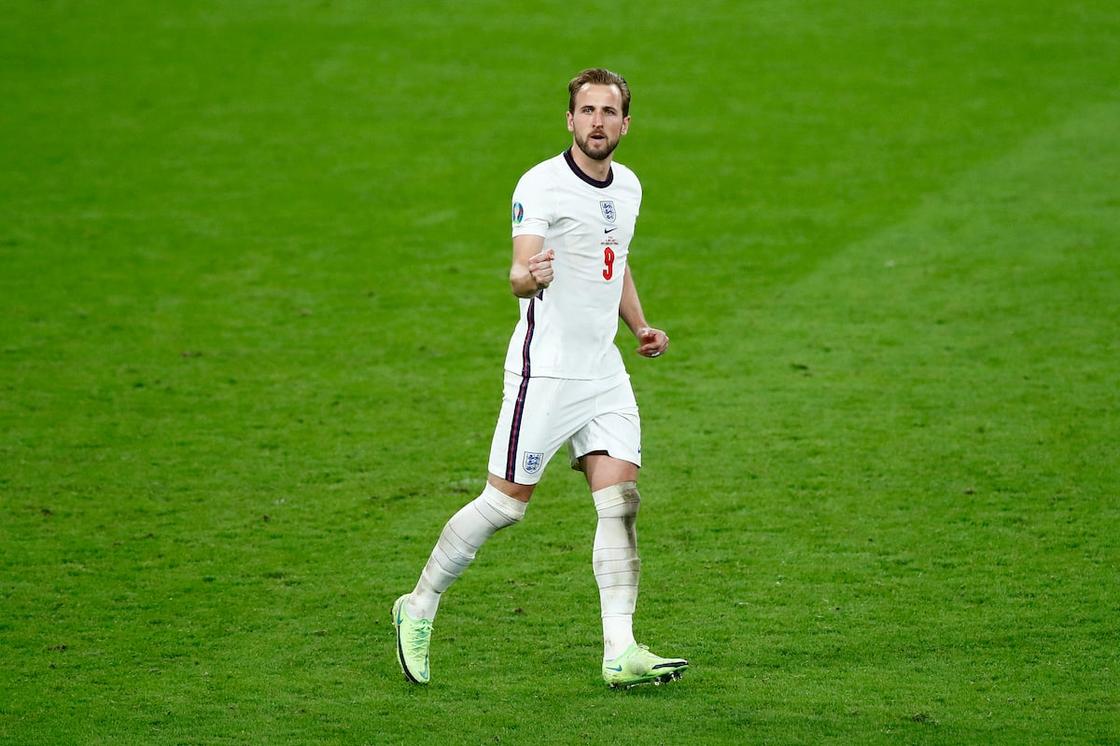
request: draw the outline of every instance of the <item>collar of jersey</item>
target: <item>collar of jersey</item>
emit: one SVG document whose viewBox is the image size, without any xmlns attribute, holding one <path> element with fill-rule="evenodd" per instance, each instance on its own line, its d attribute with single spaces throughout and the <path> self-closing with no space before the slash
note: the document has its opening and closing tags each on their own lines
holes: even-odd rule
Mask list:
<svg viewBox="0 0 1120 746">
<path fill-rule="evenodd" d="M 606 180 L 601 181 L 594 179 L 581 170 L 576 163 L 571 153 L 571 148 L 564 151 L 563 155 L 566 162 L 574 174 L 582 180 L 594 187 L 602 189 L 610 186 L 613 181 L 613 168 L 609 169 Z"/>
</svg>

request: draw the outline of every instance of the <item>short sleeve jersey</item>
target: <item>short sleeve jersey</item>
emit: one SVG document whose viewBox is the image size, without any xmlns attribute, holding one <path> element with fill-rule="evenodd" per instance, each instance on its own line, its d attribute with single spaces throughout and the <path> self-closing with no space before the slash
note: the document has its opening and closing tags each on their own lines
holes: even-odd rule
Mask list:
<svg viewBox="0 0 1120 746">
<path fill-rule="evenodd" d="M 641 203 L 641 185 L 631 169 L 614 162 L 606 180 L 598 181 L 579 170 L 569 150 L 534 167 L 522 176 L 513 195 L 513 237 L 529 234 L 544 237 L 544 248 L 554 250 L 554 278 L 549 287 L 527 299 L 520 299 L 520 318 L 509 345 L 504 368 L 526 377 L 544 377 L 591 380 L 610 377 L 626 370 L 614 341 L 618 328 L 618 315 L 629 249 Z"/>
</svg>

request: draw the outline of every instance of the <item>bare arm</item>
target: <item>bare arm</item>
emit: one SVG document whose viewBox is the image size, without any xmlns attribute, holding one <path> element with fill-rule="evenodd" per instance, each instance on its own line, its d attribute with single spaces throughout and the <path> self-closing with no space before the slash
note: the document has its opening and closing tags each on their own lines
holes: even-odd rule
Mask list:
<svg viewBox="0 0 1120 746">
<path fill-rule="evenodd" d="M 658 357 L 668 349 L 669 339 L 666 333 L 662 330 L 650 327 L 645 319 L 638 294 L 629 265 L 626 266 L 623 283 L 623 290 L 619 310 L 619 315 L 638 340 L 639 344 L 638 354 L 648 357 Z"/>
<path fill-rule="evenodd" d="M 549 285 L 553 278 L 552 261 L 555 252 L 543 249 L 544 237 L 526 234 L 513 238 L 513 258 L 510 274 L 511 289 L 514 295 L 520 298 L 528 298 Z"/>
</svg>

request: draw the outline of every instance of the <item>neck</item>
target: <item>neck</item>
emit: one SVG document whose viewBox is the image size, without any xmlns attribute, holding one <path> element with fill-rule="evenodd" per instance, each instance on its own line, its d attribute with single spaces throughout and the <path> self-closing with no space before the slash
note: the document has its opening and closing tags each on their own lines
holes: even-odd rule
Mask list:
<svg viewBox="0 0 1120 746">
<path fill-rule="evenodd" d="M 602 181 L 606 180 L 610 171 L 613 154 L 602 160 L 596 160 L 587 156 L 573 141 L 571 151 L 573 159 L 576 164 L 585 174 L 598 181 Z"/>
</svg>

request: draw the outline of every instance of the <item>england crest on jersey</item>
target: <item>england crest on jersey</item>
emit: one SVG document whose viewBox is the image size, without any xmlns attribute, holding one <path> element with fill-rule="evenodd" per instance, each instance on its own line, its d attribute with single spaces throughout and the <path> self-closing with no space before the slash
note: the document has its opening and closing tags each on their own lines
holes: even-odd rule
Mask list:
<svg viewBox="0 0 1120 746">
<path fill-rule="evenodd" d="M 615 223 L 617 215 L 613 200 L 602 200 L 600 203 L 601 212 L 604 219 L 610 223 Z"/>
<path fill-rule="evenodd" d="M 543 453 L 531 452 L 524 452 L 523 468 L 526 474 L 532 475 L 537 473 L 543 467 Z"/>
</svg>

